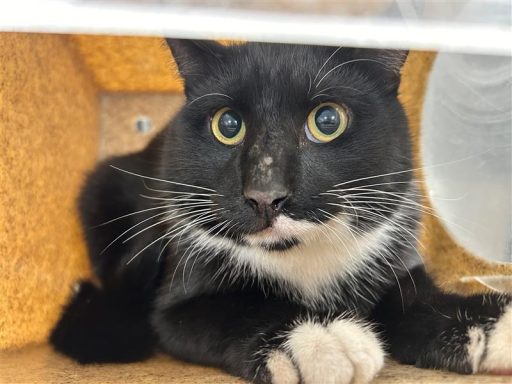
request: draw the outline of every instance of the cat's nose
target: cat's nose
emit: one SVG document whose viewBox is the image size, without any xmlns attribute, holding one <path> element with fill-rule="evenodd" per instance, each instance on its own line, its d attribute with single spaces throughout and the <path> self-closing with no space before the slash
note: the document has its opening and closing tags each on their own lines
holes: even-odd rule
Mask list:
<svg viewBox="0 0 512 384">
<path fill-rule="evenodd" d="M 261 214 L 265 212 L 268 212 L 274 215 L 278 213 L 282 208 L 285 202 L 289 196 L 288 192 L 284 189 L 279 189 L 267 191 L 262 191 L 255 189 L 247 189 L 244 191 L 244 195 L 247 201 L 253 208 L 257 213 Z"/>
</svg>

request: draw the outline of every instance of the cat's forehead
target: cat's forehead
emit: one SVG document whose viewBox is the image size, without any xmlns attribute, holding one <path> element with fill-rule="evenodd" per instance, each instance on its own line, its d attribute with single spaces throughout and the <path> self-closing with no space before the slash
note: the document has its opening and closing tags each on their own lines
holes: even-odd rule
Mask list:
<svg viewBox="0 0 512 384">
<path fill-rule="evenodd" d="M 295 102 L 306 101 L 314 90 L 314 80 L 318 81 L 318 74 L 336 47 L 322 47 L 294 45 L 262 44 L 252 43 L 237 47 L 233 47 L 226 61 L 226 67 L 222 68 L 218 75 L 217 82 L 222 85 L 224 93 L 232 93 L 235 98 L 244 98 L 248 101 L 260 100 L 264 105 L 268 102 L 275 106 L 281 104 L 287 104 Z M 331 63 L 327 63 L 324 68 L 335 65 L 335 60 Z M 329 83 L 332 79 L 326 79 L 323 83 Z M 345 81 L 338 76 L 337 81 Z"/>
<path fill-rule="evenodd" d="M 242 46 L 233 46 L 228 54 L 225 67 L 221 67 L 219 72 L 212 75 L 216 78 L 212 83 L 223 93 L 232 97 L 235 108 L 249 110 L 262 115 L 290 113 L 302 113 L 322 101 L 322 97 L 343 102 L 353 98 L 353 94 L 346 89 L 368 89 L 368 80 L 353 66 L 343 71 L 330 72 L 340 64 L 351 59 L 342 54 L 340 47 L 329 47 L 317 46 L 249 43 Z M 212 92 L 208 89 L 204 89 L 203 93 Z"/>
<path fill-rule="evenodd" d="M 275 75 L 287 73 L 293 74 L 302 71 L 318 70 L 318 64 L 324 62 L 336 48 L 330 47 L 299 45 L 271 44 L 254 43 L 249 43 L 232 48 L 230 55 L 234 65 L 242 64 L 241 69 L 247 68 L 271 75 Z"/>
</svg>

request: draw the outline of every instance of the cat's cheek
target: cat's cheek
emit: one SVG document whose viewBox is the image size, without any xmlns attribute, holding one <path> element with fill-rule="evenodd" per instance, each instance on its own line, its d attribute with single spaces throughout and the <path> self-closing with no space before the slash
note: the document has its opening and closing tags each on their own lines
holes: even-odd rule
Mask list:
<svg viewBox="0 0 512 384">
<path fill-rule="evenodd" d="M 489 333 L 486 352 L 483 360 L 478 371 L 483 372 L 487 372 L 495 374 L 512 374 L 512 303 L 509 303 L 502 314 Z"/>
<path fill-rule="evenodd" d="M 375 334 L 366 326 L 356 321 L 345 319 L 340 319 L 324 324 L 308 321 L 300 323 L 288 333 L 281 352 L 277 350 L 270 353 L 266 363 L 273 384 L 295 384 L 301 382 L 308 384 L 324 383 L 329 384 L 369 383 L 383 367 L 384 361 L 384 353 L 380 343 Z"/>
</svg>

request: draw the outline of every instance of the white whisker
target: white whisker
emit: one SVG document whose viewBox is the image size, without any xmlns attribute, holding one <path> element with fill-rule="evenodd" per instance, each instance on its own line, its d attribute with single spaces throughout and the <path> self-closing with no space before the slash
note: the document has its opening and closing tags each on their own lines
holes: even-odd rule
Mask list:
<svg viewBox="0 0 512 384">
<path fill-rule="evenodd" d="M 371 59 L 352 59 L 354 60 L 349 60 L 335 66 L 330 70 L 319 80 L 315 86 L 316 89 L 324 79 L 335 70 L 349 64 L 356 62 L 362 62 L 362 61 L 379 63 L 380 64 L 385 66 L 385 63 L 382 62 L 377 60 Z"/>
<path fill-rule="evenodd" d="M 336 187 L 360 181 L 376 178 L 388 176 L 401 174 L 414 172 L 426 169 L 434 168 L 444 166 L 455 164 L 480 156 L 490 151 L 491 150 L 487 150 L 480 153 L 468 156 L 467 157 L 442 163 L 418 167 L 399 171 L 380 174 L 350 180 L 334 185 Z"/>
<path fill-rule="evenodd" d="M 153 192 L 155 192 L 164 194 L 168 194 L 189 195 L 205 197 L 218 196 L 222 196 L 221 194 L 215 193 L 202 193 L 194 192 L 178 191 L 159 189 L 149 187 L 144 179 L 141 180 L 145 188 Z"/>
<path fill-rule="evenodd" d="M 189 184 L 166 180 L 153 177 L 141 175 L 134 172 L 128 171 L 112 165 L 109 166 L 117 170 L 134 176 L 140 177 L 144 179 L 158 181 L 171 184 L 176 185 L 192 188 L 195 188 L 212 192 L 216 193 L 216 191 L 212 189 L 204 187 Z"/>
<path fill-rule="evenodd" d="M 208 222 L 216 220 L 216 215 L 210 215 L 203 217 L 199 218 L 192 222 L 186 227 L 169 239 L 168 243 L 172 241 L 176 236 L 180 235 L 181 236 L 186 229 L 202 224 L 208 223 Z M 171 281 L 169 285 L 169 289 L 172 289 L 173 282 L 182 260 L 184 259 L 186 253 L 182 253 L 180 258 L 177 263 L 172 276 Z"/>
<path fill-rule="evenodd" d="M 234 99 L 230 96 L 222 93 L 214 93 L 216 92 L 212 93 L 205 94 L 194 99 L 188 103 L 189 106 L 196 102 L 197 101 L 202 99 L 203 98 L 211 96 L 219 96 L 228 98 L 232 100 Z"/>
<path fill-rule="evenodd" d="M 177 197 L 169 198 L 150 196 L 142 194 L 139 194 L 139 196 L 147 199 L 154 200 L 166 201 L 187 202 L 205 202 L 214 204 L 210 199 L 190 198 L 183 198 Z"/>
<path fill-rule="evenodd" d="M 127 265 L 131 263 L 134 259 L 151 246 L 158 242 L 159 241 L 165 238 L 171 233 L 172 233 L 177 230 L 176 228 L 175 230 L 170 232 L 166 232 L 166 233 L 155 240 L 154 240 L 147 245 L 135 254 L 126 264 Z M 183 221 L 188 219 L 191 217 L 187 217 L 182 220 Z M 181 228 L 182 227 L 179 227 L 178 230 Z"/>
<path fill-rule="evenodd" d="M 118 217 L 92 227 L 93 228 L 97 228 L 111 223 L 133 215 L 139 214 L 150 211 L 160 209 L 170 208 L 173 205 L 160 205 L 162 206 L 153 207 L 146 209 L 141 210 L 120 216 Z"/>
<path fill-rule="evenodd" d="M 181 220 L 177 223 L 170 227 L 170 230 L 174 229 L 178 225 L 183 222 L 193 217 L 194 217 L 193 221 L 185 224 L 178 228 L 183 228 L 183 231 L 177 233 L 169 238 L 159 254 L 158 259 L 161 257 L 166 247 L 179 235 L 181 240 L 181 236 L 184 232 L 187 229 L 194 225 L 196 221 L 204 219 L 206 217 L 214 217 L 215 215 L 214 213 L 212 216 L 211 212 L 204 212 L 199 215 L 195 215 Z M 166 233 L 168 235 L 177 232 L 174 230 Z M 214 211 L 220 211 L 223 209 L 221 208 Z M 179 247 L 179 242 L 176 246 Z"/>
<path fill-rule="evenodd" d="M 104 252 L 108 249 L 118 240 L 124 235 L 133 229 L 150 220 L 156 217 L 168 214 L 167 210 L 166 212 L 162 212 L 143 220 L 137 223 L 129 228 L 123 232 L 107 245 L 100 253 L 100 255 L 104 254 Z"/>
<path fill-rule="evenodd" d="M 315 82 L 323 69 L 328 63 L 336 54 L 336 53 L 344 47 L 340 46 L 330 55 L 320 68 L 315 76 L 313 80 L 313 84 Z M 315 89 L 317 86 L 316 84 Z M 309 95 L 309 92 L 308 93 Z"/>
<path fill-rule="evenodd" d="M 199 213 L 206 212 L 210 211 L 209 207 L 204 209 L 202 209 L 195 211 L 188 211 L 183 213 L 179 215 L 167 217 L 166 219 L 157 222 L 137 232 L 129 237 L 123 241 L 123 244 L 142 233 L 154 227 L 174 219 L 185 216 L 189 216 L 193 214 Z"/>
</svg>

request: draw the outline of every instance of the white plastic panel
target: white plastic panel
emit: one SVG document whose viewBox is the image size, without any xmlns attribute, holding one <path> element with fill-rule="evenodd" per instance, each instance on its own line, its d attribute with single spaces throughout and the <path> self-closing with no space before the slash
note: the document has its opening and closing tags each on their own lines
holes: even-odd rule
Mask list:
<svg viewBox="0 0 512 384">
<path fill-rule="evenodd" d="M 407 48 L 504 55 L 512 55 L 511 0 L 317 0 L 116 0 L 17 0 L 0 2 L 0 31 L 19 31 L 77 33 L 102 33 L 132 35 L 166 35 L 176 37 L 203 38 L 226 38 L 262 41 L 306 43 L 330 45 L 373 46 L 395 48 Z M 467 12 L 475 8 L 479 12 Z"/>
<path fill-rule="evenodd" d="M 421 146 L 427 184 L 437 213 L 456 240 L 477 255 L 491 260 L 512 262 L 512 59 L 508 57 L 444 53 L 439 53 L 431 74 L 423 112 Z"/>
</svg>

